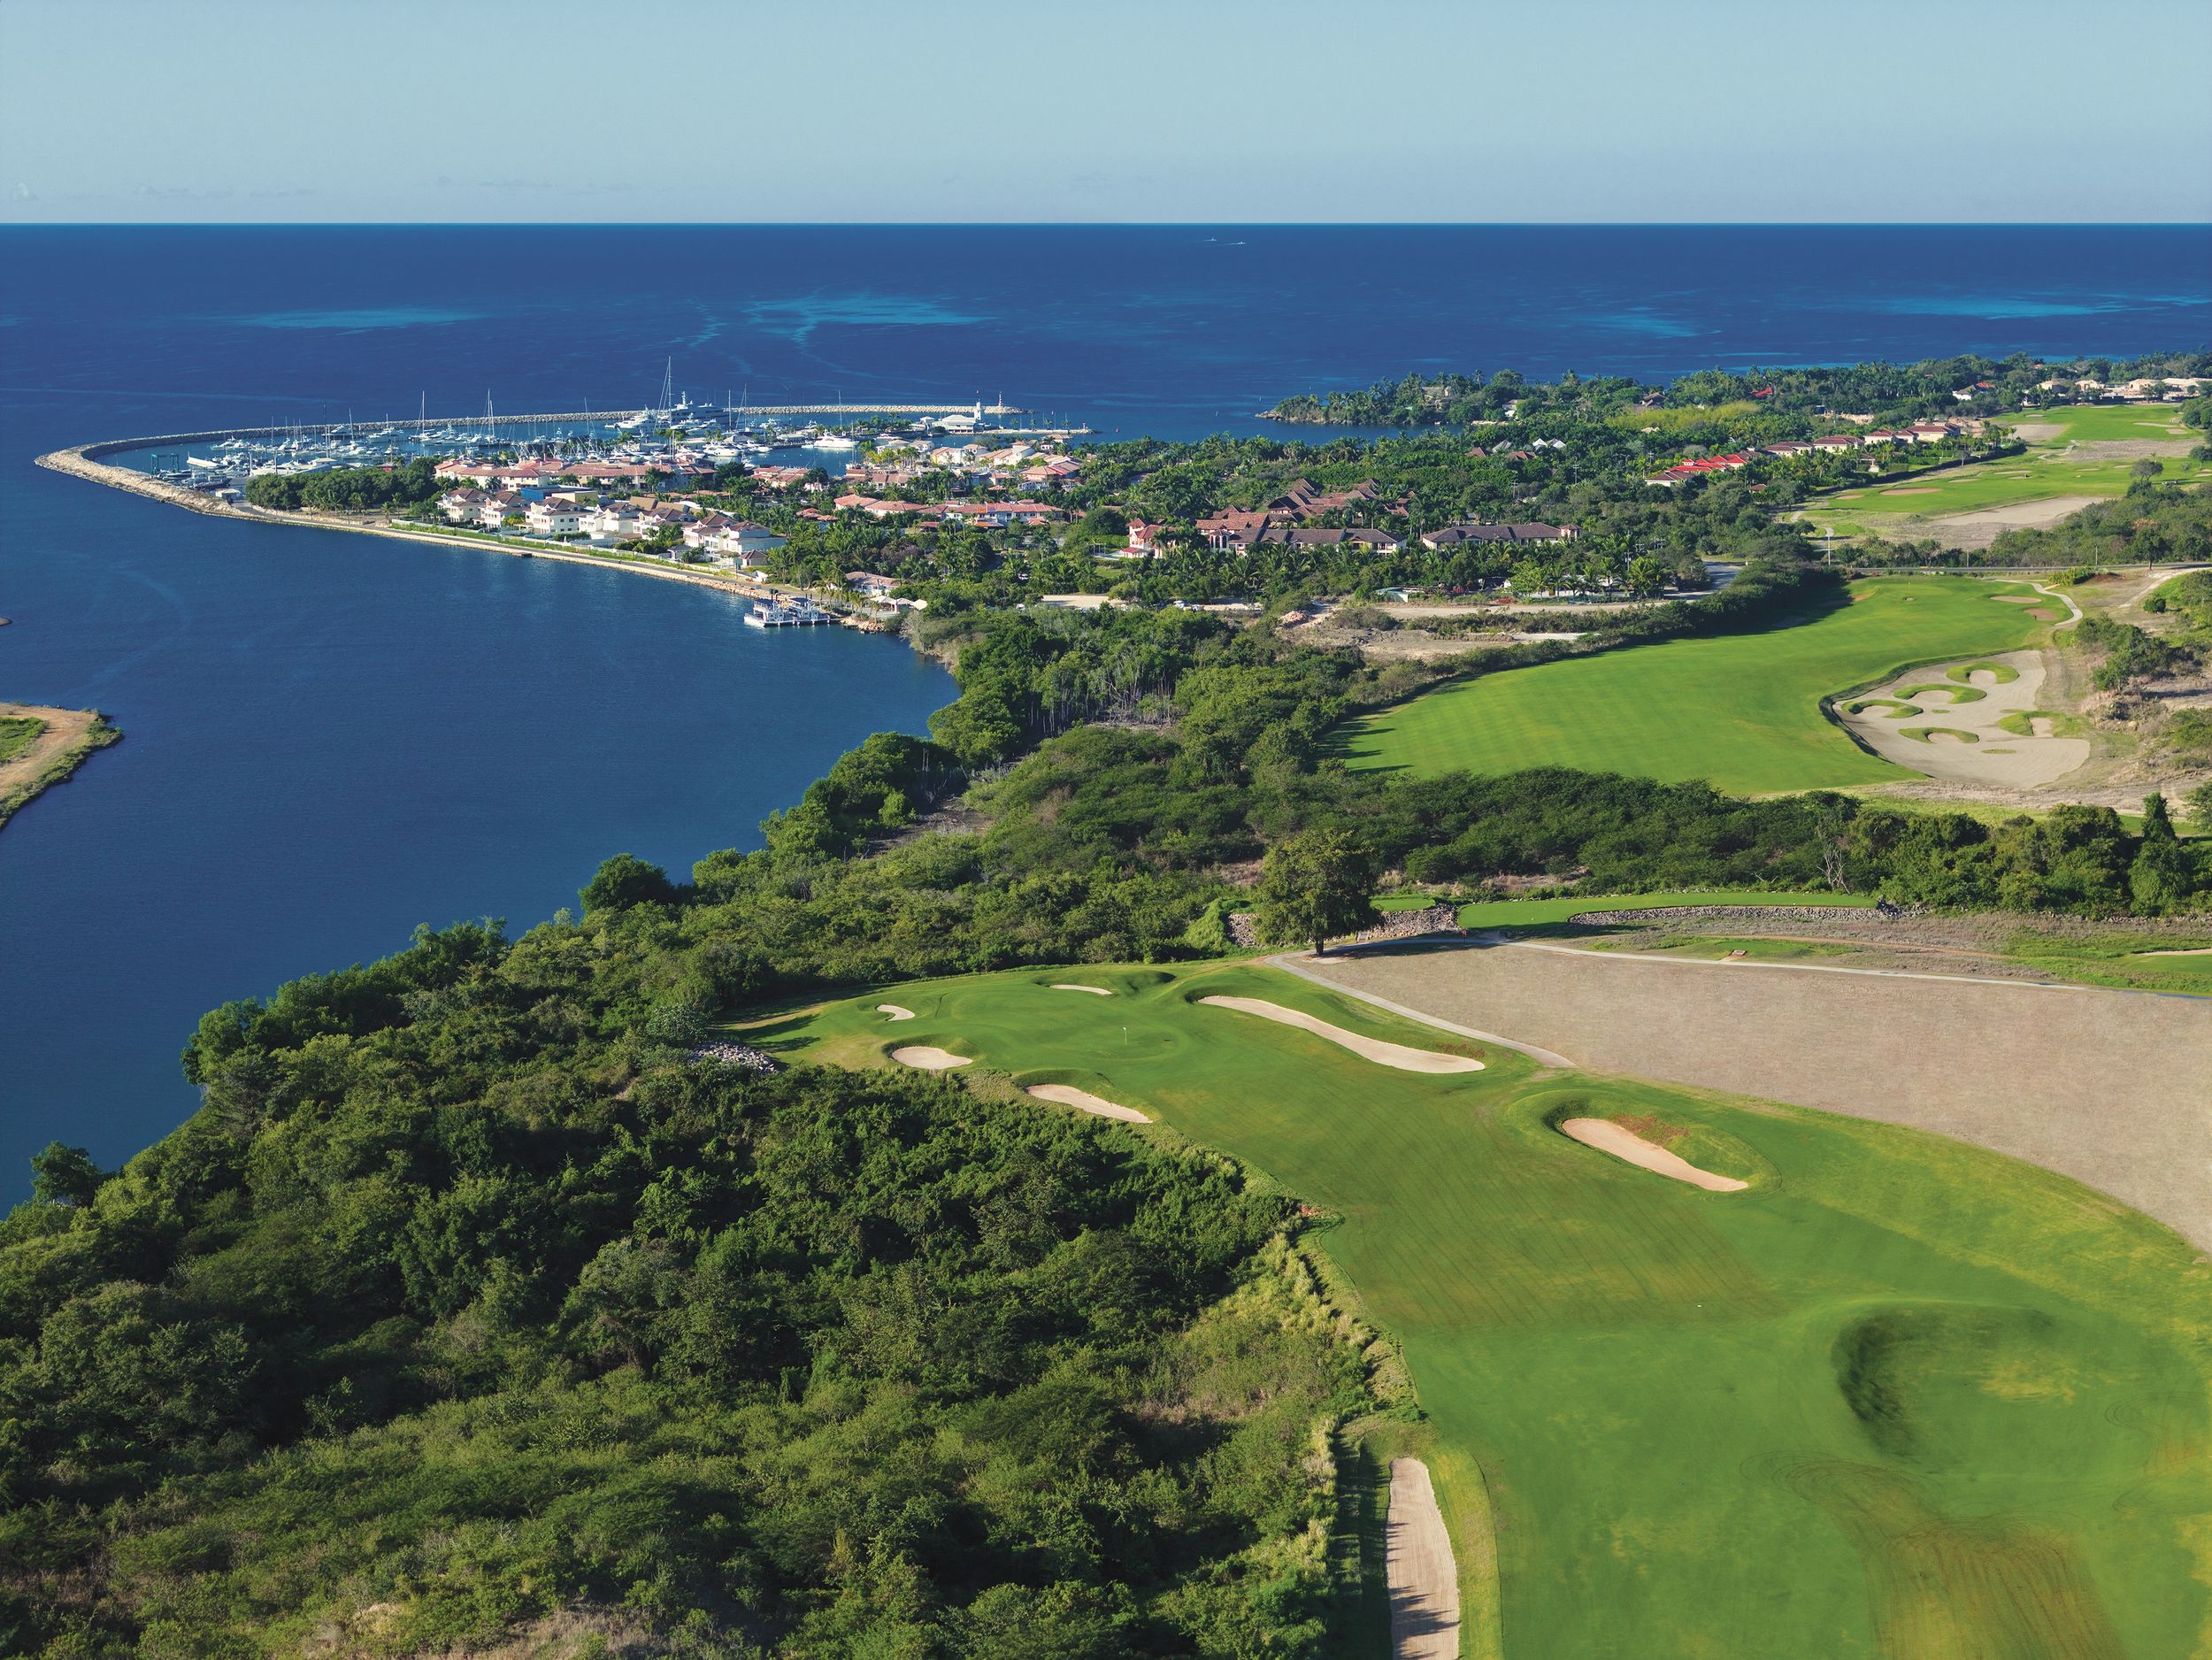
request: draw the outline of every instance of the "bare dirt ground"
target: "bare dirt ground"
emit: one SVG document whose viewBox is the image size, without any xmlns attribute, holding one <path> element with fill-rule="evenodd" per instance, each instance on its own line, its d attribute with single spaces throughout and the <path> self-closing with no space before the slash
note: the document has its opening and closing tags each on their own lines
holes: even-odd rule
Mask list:
<svg viewBox="0 0 2212 1660">
<path fill-rule="evenodd" d="M 1732 1192 L 1747 1189 L 1747 1182 L 1707 1172 L 1610 1119 L 1584 1117 L 1563 1119 L 1557 1127 L 1570 1139 L 1655 1173 L 1710 1191 Z"/>
<path fill-rule="evenodd" d="M 1402 1456 L 1393 1460 L 1386 1533 L 1386 1577 L 1391 1612 L 1391 1636 L 1393 1660 L 1455 1660 L 1460 1652 L 1460 1605 L 1455 1562 L 1425 1463 Z"/>
<path fill-rule="evenodd" d="M 1198 1000 L 1203 1004 L 1222 1007 L 1310 1032 L 1377 1064 L 1408 1072 L 1436 1074 L 1470 1072 L 1486 1070 L 1480 1059 L 1417 1049 L 1366 1037 L 1304 1013 L 1263 1000 L 1226 995 L 1210 995 Z"/>
<path fill-rule="evenodd" d="M 111 728 L 96 728 L 100 719 L 98 712 L 0 702 L 0 715 L 40 720 L 44 726 L 19 754 L 0 765 L 0 826 L 45 788 L 67 779 L 104 742 L 113 742 L 118 735 Z"/>
<path fill-rule="evenodd" d="M 2106 498 L 2087 496 L 2060 496 L 1920 519 L 1904 520 L 1893 532 L 1913 541 L 1927 535 L 1952 547 L 1972 549 L 1987 548 L 2004 530 L 2046 527 Z"/>
<path fill-rule="evenodd" d="M 56 757 L 83 740 L 97 717 L 96 712 L 9 703 L 0 703 L 0 717 L 36 719 L 46 726 L 20 754 L 0 765 L 0 797 L 4 797 L 30 783 Z"/>
<path fill-rule="evenodd" d="M 1125 1122 L 1148 1123 L 1152 1121 L 1148 1115 L 1073 1087 L 1058 1085 L 1034 1085 L 1026 1087 L 1025 1093 L 1039 1099 L 1071 1107 L 1092 1115 Z"/>
<path fill-rule="evenodd" d="M 1938 1132 L 2040 1164 L 2138 1208 L 2205 1247 L 2212 1244 L 2212 1004 L 2200 1000 L 1992 980 L 1942 980 L 1839 969 L 1593 952 L 1566 946 L 1449 942 L 1372 948 L 1299 963 L 1306 976 L 1406 1009 L 1505 1032 L 1599 1070 L 1767 1098 Z"/>
</svg>

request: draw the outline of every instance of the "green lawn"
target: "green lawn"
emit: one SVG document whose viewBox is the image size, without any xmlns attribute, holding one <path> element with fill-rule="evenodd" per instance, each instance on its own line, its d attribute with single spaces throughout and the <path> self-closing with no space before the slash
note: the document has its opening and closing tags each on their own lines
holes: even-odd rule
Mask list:
<svg viewBox="0 0 2212 1660">
<path fill-rule="evenodd" d="M 2199 1256 L 2167 1230 L 2044 1171 L 1938 1137 L 1815 1112 L 1570 1073 L 1540 1080 L 1520 1056 L 1488 1049 L 1485 1073 L 1429 1077 L 1380 1067 L 1313 1036 L 1194 1001 L 1215 993 L 1266 997 L 1369 1034 L 1430 1048 L 1469 1046 L 1264 967 L 1218 966 L 1009 973 L 902 986 L 891 995 L 918 1018 L 892 1023 L 870 995 L 755 1028 L 752 1039 L 795 1057 L 879 1065 L 896 1044 L 936 1044 L 1030 1082 L 1066 1081 L 1154 1114 L 1174 1132 L 1221 1149 L 1336 1219 L 1314 1237 L 1373 1322 L 1402 1342 L 1462 1573 L 1468 1653 L 1526 1656 L 1820 1656 L 1824 1660 L 2114 1660 L 2188 1653 L 2212 1616 L 2212 1467 L 2205 1461 L 2212 1306 Z M 1755 1184 L 1744 1193 L 1702 1193 L 1570 1142 L 1549 1126 L 1569 1114 L 1626 1117 L 1694 1162 Z M 1053 980 L 1107 987 L 1110 997 L 1050 989 Z"/>
<path fill-rule="evenodd" d="M 1800 626 L 1643 646 L 1502 672 L 1448 686 L 1348 723 L 1338 733 L 1337 752 L 1354 768 L 1405 769 L 1427 776 L 1463 768 L 1489 773 L 1549 765 L 1644 775 L 1671 781 L 1706 777 L 1723 789 L 1750 794 L 1877 783 L 1913 775 L 1859 749 L 1820 711 L 1822 697 L 1876 681 L 1911 663 L 2008 650 L 2042 637 L 2046 626 L 1998 596 L 2032 594 L 2026 586 L 1957 578 L 1879 578 L 1853 585 L 1854 603 Z"/>
<path fill-rule="evenodd" d="M 34 717 L 0 717 L 0 763 L 12 759 L 29 748 L 46 726 L 45 721 Z"/>
<path fill-rule="evenodd" d="M 1903 519 L 1936 517 L 2064 496 L 2115 497 L 2126 494 L 2135 457 L 2077 450 L 2075 446 L 2147 440 L 2163 442 L 2192 442 L 2200 435 L 2180 425 L 2175 409 L 2137 406 L 2085 406 L 2025 412 L 2013 419 L 2030 427 L 2057 427 L 2059 433 L 2035 438 L 2025 454 L 1890 482 L 1877 482 L 1833 493 L 1808 506 L 1803 516 L 1815 531 L 1849 534 L 1866 529 L 1901 534 Z M 2167 481 L 2212 480 L 2212 465 L 2191 461 L 2183 454 L 2160 457 Z"/>
</svg>

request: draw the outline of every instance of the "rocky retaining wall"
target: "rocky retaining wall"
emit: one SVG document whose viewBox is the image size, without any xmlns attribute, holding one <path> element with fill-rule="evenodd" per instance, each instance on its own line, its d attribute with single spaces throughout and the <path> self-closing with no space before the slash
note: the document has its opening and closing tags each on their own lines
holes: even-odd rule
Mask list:
<svg viewBox="0 0 2212 1660">
<path fill-rule="evenodd" d="M 1672 906 L 1635 910 L 1595 911 L 1581 913 L 1567 919 L 1570 926 L 1648 926 L 1676 921 L 1747 921 L 1758 923 L 1833 921 L 1839 917 L 1890 921 L 1917 914 L 1920 908 L 1901 908 L 1885 903 L 1871 907 L 1753 905 Z"/>
</svg>

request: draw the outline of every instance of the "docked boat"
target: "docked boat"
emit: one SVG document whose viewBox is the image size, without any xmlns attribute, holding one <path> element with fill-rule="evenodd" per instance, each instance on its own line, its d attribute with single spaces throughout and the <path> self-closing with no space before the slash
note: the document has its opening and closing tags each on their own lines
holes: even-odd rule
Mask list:
<svg viewBox="0 0 2212 1660">
<path fill-rule="evenodd" d="M 742 619 L 747 626 L 764 628 L 833 626 L 837 619 L 832 614 L 802 599 L 789 602 L 753 603 Z"/>
</svg>

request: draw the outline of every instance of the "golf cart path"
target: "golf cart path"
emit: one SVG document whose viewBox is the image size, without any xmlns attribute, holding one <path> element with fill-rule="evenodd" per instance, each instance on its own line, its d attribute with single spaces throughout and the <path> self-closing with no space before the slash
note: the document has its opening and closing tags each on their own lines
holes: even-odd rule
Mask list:
<svg viewBox="0 0 2212 1660">
<path fill-rule="evenodd" d="M 1932 1131 L 2036 1164 L 2121 1200 L 2208 1249 L 2212 1243 L 2212 999 L 1897 971 L 1601 953 L 1549 943 L 1451 940 L 1396 944 L 1275 964 L 1333 989 L 1451 1031 L 1470 1034 L 1476 1022 L 1524 1034 L 1512 1047 L 1563 1064 L 1792 1103 Z"/>
<path fill-rule="evenodd" d="M 1393 1459 L 1386 1532 L 1386 1576 L 1389 1602 L 1393 1660 L 1455 1660 L 1460 1652 L 1460 1614 L 1457 1569 L 1426 1464 L 1417 1458 Z"/>
</svg>

